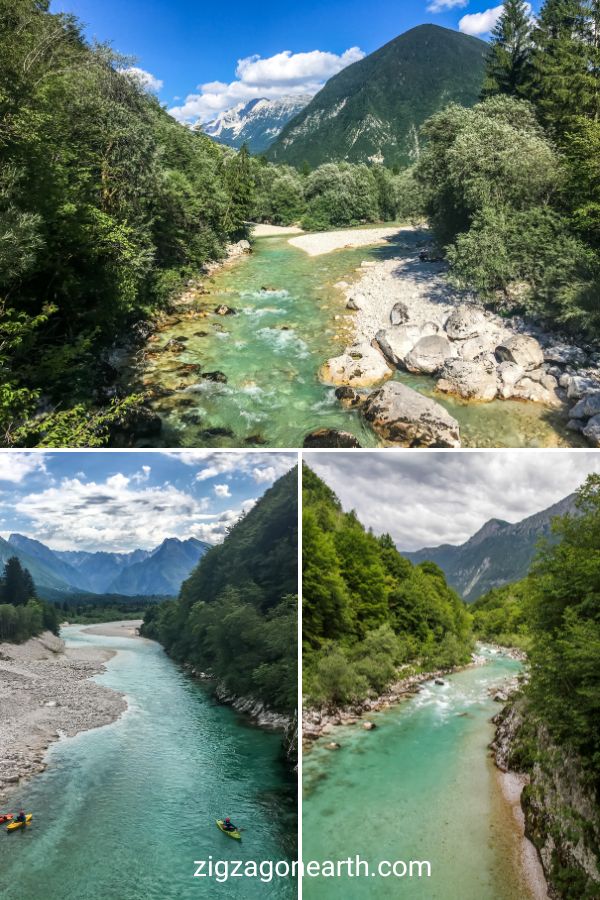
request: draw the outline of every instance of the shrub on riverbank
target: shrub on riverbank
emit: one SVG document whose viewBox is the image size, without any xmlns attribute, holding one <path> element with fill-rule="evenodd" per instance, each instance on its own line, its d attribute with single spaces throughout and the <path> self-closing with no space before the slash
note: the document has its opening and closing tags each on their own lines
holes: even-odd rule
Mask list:
<svg viewBox="0 0 600 900">
<path fill-rule="evenodd" d="M 388 534 L 378 538 L 366 531 L 353 512 L 344 513 L 336 496 L 306 465 L 303 471 L 303 627 L 304 689 L 310 703 L 338 705 L 379 694 L 397 677 L 399 665 L 425 670 L 450 667 L 468 662 L 472 647 L 470 615 L 458 596 L 447 584 L 441 570 L 431 562 L 415 566 L 399 554 Z"/>
</svg>

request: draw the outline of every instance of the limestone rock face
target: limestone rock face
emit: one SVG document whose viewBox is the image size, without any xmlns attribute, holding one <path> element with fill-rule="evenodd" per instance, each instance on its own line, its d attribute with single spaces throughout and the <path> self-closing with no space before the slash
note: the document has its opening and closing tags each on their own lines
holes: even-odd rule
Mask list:
<svg viewBox="0 0 600 900">
<path fill-rule="evenodd" d="M 405 358 L 405 367 L 412 373 L 434 374 L 442 368 L 446 360 L 454 355 L 454 351 L 447 337 L 437 334 L 420 338 Z"/>
<path fill-rule="evenodd" d="M 501 344 L 496 349 L 496 355 L 499 361 L 509 361 L 521 366 L 525 371 L 529 371 L 540 368 L 544 361 L 544 357 L 542 349 L 538 341 L 534 338 L 526 335 L 516 334 Z"/>
<path fill-rule="evenodd" d="M 327 384 L 340 385 L 347 385 L 353 387 L 370 387 L 392 376 L 392 371 L 379 351 L 366 342 L 362 342 L 353 345 L 341 356 L 329 359 L 321 369 L 320 374 L 321 380 Z"/>
<path fill-rule="evenodd" d="M 486 401 L 492 401 L 498 394 L 498 382 L 494 365 L 488 362 L 479 362 L 456 359 L 451 359 L 446 361 L 440 374 L 440 379 L 437 383 L 437 388 L 443 392 L 457 394 L 467 399 Z"/>
<path fill-rule="evenodd" d="M 362 408 L 363 415 L 377 434 L 388 442 L 404 446 L 453 448 L 460 447 L 460 436 L 458 423 L 440 404 L 422 395 L 405 385 L 398 382 L 390 382 L 370 395 Z"/>
</svg>

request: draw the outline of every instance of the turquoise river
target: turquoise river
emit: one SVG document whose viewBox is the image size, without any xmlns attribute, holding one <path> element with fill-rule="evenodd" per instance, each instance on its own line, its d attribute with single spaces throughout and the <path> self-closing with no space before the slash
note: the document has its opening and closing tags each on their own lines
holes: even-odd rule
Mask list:
<svg viewBox="0 0 600 900">
<path fill-rule="evenodd" d="M 0 896 L 32 900 L 143 900 L 192 900 L 196 898 L 295 898 L 297 886 L 290 880 L 230 879 L 226 884 L 194 876 L 194 860 L 288 860 L 296 855 L 296 787 L 281 758 L 281 736 L 248 725 L 234 711 L 213 701 L 207 692 L 170 660 L 156 643 L 141 639 L 97 636 L 72 625 L 63 631 L 69 645 L 94 645 L 117 650 L 98 682 L 127 694 L 128 710 L 117 723 L 57 742 L 50 750 L 48 769 L 25 786 L 17 801 L 35 814 L 31 829 L 0 836 Z M 215 819 L 228 814 L 247 829 L 238 843 L 217 830 Z"/>
<path fill-rule="evenodd" d="M 299 447 L 308 433 L 323 427 L 351 431 L 364 447 L 376 446 L 379 441 L 357 412 L 341 409 L 332 389 L 319 381 L 318 370 L 325 360 L 342 352 L 350 339 L 351 316 L 345 308 L 343 292 L 334 286 L 340 279 L 352 282 L 362 261 L 414 253 L 414 249 L 401 249 L 392 244 L 341 250 L 314 257 L 289 244 L 286 237 L 257 238 L 252 254 L 226 266 L 204 282 L 209 294 L 200 296 L 191 311 L 182 309 L 176 319 L 159 332 L 144 361 L 125 368 L 124 378 L 129 386 L 154 392 L 153 407 L 163 419 L 163 431 L 157 442 L 165 446 L 257 447 Z M 538 404 L 513 401 L 470 403 L 435 393 L 434 379 L 398 373 L 396 377 L 427 395 L 433 395 L 459 420 L 464 446 L 520 447 L 567 446 L 578 442 L 573 432 L 566 432 L 561 416 Z M 227 381 L 205 379 L 192 369 L 200 365 L 202 373 L 221 372 Z M 218 316 L 214 311 L 221 303 L 235 309 L 238 315 Z M 169 340 L 177 341 L 175 353 L 163 349 Z M 411 238 L 417 247 L 421 235 Z"/>
<path fill-rule="evenodd" d="M 387 711 L 374 714 L 375 730 L 368 732 L 358 726 L 335 729 L 334 739 L 342 745 L 338 751 L 327 750 L 323 739 L 304 757 L 303 860 L 343 860 L 357 856 L 374 866 L 381 860 L 430 861 L 431 877 L 399 879 L 368 875 L 369 899 L 402 898 L 409 900 L 530 900 L 532 896 L 521 862 L 522 843 L 512 810 L 505 798 L 487 748 L 494 732 L 489 718 L 500 709 L 490 696 L 490 688 L 518 672 L 519 663 L 496 655 L 485 665 L 466 669 L 448 678 L 444 687 L 430 682 L 411 699 Z M 322 878 L 304 879 L 303 900 L 350 900 L 366 896 L 365 878 Z"/>
</svg>

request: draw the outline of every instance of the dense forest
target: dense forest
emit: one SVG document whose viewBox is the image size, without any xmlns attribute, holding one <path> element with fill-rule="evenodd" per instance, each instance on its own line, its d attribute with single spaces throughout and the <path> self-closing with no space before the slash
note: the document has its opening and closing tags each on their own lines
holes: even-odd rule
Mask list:
<svg viewBox="0 0 600 900">
<path fill-rule="evenodd" d="M 0 641 L 20 643 L 48 629 L 56 635 L 59 631 L 59 622 L 56 608 L 51 604 L 38 599 L 34 582 L 29 571 L 21 566 L 20 562 L 15 556 L 6 561 L 0 583 Z"/>
<path fill-rule="evenodd" d="M 469 662 L 472 647 L 471 619 L 465 605 L 448 585 L 440 568 L 429 561 L 414 566 L 399 554 L 389 534 L 377 537 L 361 525 L 354 512 L 344 513 L 336 496 L 310 468 L 303 466 L 303 687 L 309 704 L 342 704 L 381 692 L 395 677 L 400 666 L 425 671 Z"/>
<path fill-rule="evenodd" d="M 454 278 L 460 285 L 477 288 L 506 311 L 528 312 L 574 332 L 597 338 L 600 327 L 600 50 L 598 39 L 600 4 L 595 0 L 545 0 L 536 19 L 532 18 L 530 5 L 522 0 L 507 0 L 492 36 L 481 102 L 470 110 L 453 104 L 431 117 L 422 130 L 426 145 L 413 173 L 423 192 L 422 200 L 439 244 L 446 250 Z"/>
<path fill-rule="evenodd" d="M 297 469 L 293 469 L 277 481 L 247 514 L 231 528 L 223 543 L 209 550 L 182 588 L 178 599 L 147 609 L 142 630 L 143 635 L 160 641 L 174 658 L 212 675 L 233 695 L 256 698 L 275 710 L 292 715 L 297 705 L 297 554 L 298 539 Z"/>
</svg>

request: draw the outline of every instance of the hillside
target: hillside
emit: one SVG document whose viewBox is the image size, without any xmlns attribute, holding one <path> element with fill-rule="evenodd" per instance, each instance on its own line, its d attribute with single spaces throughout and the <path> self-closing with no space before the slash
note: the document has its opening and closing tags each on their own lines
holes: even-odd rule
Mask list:
<svg viewBox="0 0 600 900">
<path fill-rule="evenodd" d="M 218 142 L 239 150 L 245 143 L 251 153 L 260 154 L 270 146 L 290 120 L 302 110 L 311 99 L 309 95 L 299 95 L 297 96 L 286 96 L 276 99 L 254 99 L 245 104 L 241 103 L 225 111 L 212 121 L 200 126 L 203 132 Z"/>
<path fill-rule="evenodd" d="M 575 495 L 570 495 L 552 506 L 515 524 L 492 518 L 474 535 L 462 545 L 447 544 L 403 554 L 414 563 L 421 563 L 427 560 L 436 563 L 444 572 L 449 583 L 468 602 L 472 602 L 492 589 L 520 580 L 526 576 L 536 553 L 537 545 L 541 538 L 550 538 L 552 521 L 555 517 L 573 511 Z"/>
<path fill-rule="evenodd" d="M 96 595 L 106 594 L 136 596 L 176 595 L 183 583 L 210 545 L 192 538 L 183 541 L 176 538 L 166 539 L 154 550 L 137 549 L 128 553 L 97 551 L 55 551 L 36 540 L 20 534 L 11 534 L 8 541 L 0 541 L 0 563 L 14 555 L 30 571 L 40 595 L 50 599 L 78 592 Z"/>
<path fill-rule="evenodd" d="M 354 512 L 344 513 L 335 493 L 305 465 L 303 471 L 303 630 L 304 690 L 311 706 L 342 705 L 381 693 L 395 679 L 400 665 L 422 666 L 426 672 L 461 664 L 469 659 L 471 644 L 470 622 L 465 606 L 446 581 L 440 568 L 428 562 L 415 566 L 397 551 L 389 535 L 376 536 L 360 523 Z"/>
<path fill-rule="evenodd" d="M 297 627 L 297 469 L 293 469 L 275 483 L 246 515 L 232 528 L 222 544 L 211 548 L 182 587 L 179 599 L 150 609 L 145 616 L 143 635 L 160 641 L 174 658 L 215 676 L 221 688 L 228 696 L 245 697 L 290 715 L 296 707 L 297 691 L 296 631 Z"/>
<path fill-rule="evenodd" d="M 409 30 L 370 55 L 346 68 L 329 80 L 304 109 L 283 130 L 266 154 L 271 161 L 301 166 L 306 160 L 313 167 L 328 161 L 345 160 L 352 162 L 380 161 L 389 166 L 404 166 L 415 161 L 419 148 L 418 130 L 425 120 L 452 101 L 471 107 L 478 99 L 482 85 L 487 44 L 479 39 L 434 25 L 423 25 Z"/>
</svg>

